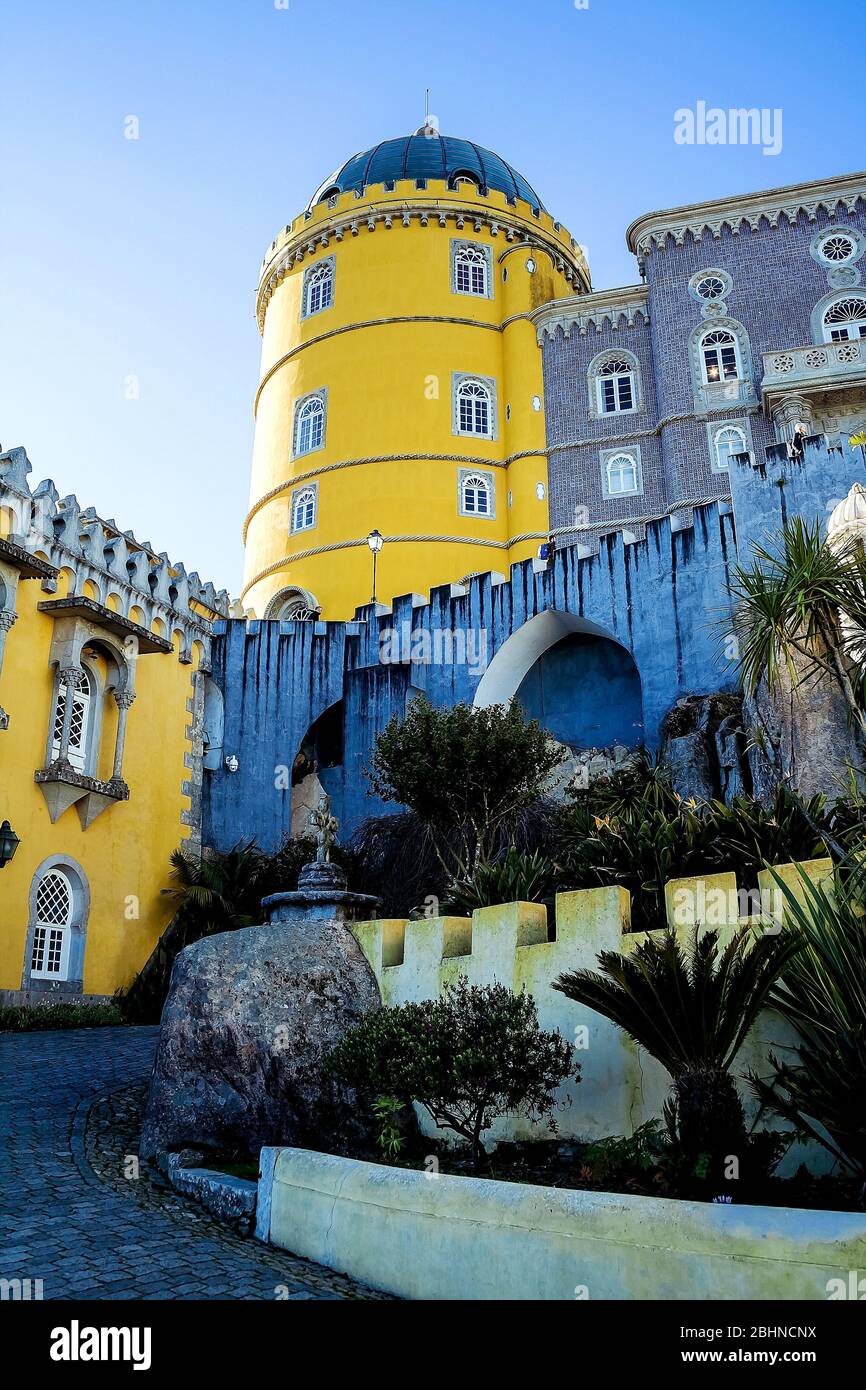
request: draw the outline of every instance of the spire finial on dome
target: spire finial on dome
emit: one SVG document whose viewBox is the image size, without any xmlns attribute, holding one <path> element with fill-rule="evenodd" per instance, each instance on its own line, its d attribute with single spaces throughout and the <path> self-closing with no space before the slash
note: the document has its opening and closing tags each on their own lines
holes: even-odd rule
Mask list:
<svg viewBox="0 0 866 1390">
<path fill-rule="evenodd" d="M 413 133 L 417 136 L 423 136 L 427 138 L 440 138 L 440 134 L 438 118 L 430 113 L 429 103 L 430 90 L 428 86 L 425 90 L 425 119 L 424 124 Z"/>
</svg>

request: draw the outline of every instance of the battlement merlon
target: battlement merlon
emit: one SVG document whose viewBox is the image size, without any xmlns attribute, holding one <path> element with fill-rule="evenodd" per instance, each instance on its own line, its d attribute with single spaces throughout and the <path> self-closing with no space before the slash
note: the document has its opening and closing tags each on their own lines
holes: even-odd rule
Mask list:
<svg viewBox="0 0 866 1390">
<path fill-rule="evenodd" d="M 142 616 L 134 620 L 150 630 L 159 622 L 167 634 L 179 629 L 183 633 L 182 654 L 187 656 L 194 640 L 209 641 L 213 622 L 228 615 L 230 601 L 226 590 L 217 591 L 212 582 L 203 583 L 196 572 L 188 573 L 182 562 L 172 562 L 165 552 L 156 553 L 149 542 L 139 542 L 131 530 L 122 531 L 114 519 L 102 519 L 93 507 L 82 508 L 74 494 L 61 498 L 53 481 L 47 478 L 32 488 L 28 478 L 33 468 L 23 447 L 0 452 L 0 513 L 6 513 L 4 529 L 9 541 L 58 570 L 71 570 L 70 595 L 85 595 L 87 586 L 93 586 L 98 604 L 115 609 L 126 620 L 134 610 Z M 56 588 L 56 579 L 43 578 L 43 588 L 52 593 Z"/>
</svg>

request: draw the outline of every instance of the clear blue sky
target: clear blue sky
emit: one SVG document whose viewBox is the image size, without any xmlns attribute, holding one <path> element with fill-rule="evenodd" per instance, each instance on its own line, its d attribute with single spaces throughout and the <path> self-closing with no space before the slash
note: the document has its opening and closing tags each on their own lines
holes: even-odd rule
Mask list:
<svg viewBox="0 0 866 1390">
<path fill-rule="evenodd" d="M 525 174 L 553 212 L 587 248 L 596 288 L 635 281 L 637 272 L 623 242 L 630 219 L 655 208 L 856 170 L 866 165 L 862 62 L 866 17 L 863 0 L 726 0 L 593 0 L 582 10 L 571 0 L 290 0 L 286 10 L 267 0 L 77 0 L 73 3 L 3 0 L 0 9 L 0 442 L 26 445 L 35 471 L 203 575 L 237 592 L 241 570 L 240 522 L 246 510 L 259 339 L 252 312 L 259 260 L 276 231 L 301 209 L 317 184 L 352 152 L 420 125 L 426 85 L 444 133 L 470 138 L 499 152 Z M 783 152 L 770 158 L 759 147 L 681 146 L 673 141 L 674 111 L 704 101 L 709 105 L 783 108 Z M 140 140 L 124 139 L 124 119 L 140 120 Z M 140 400 L 125 400 L 125 379 L 140 381 Z"/>
</svg>

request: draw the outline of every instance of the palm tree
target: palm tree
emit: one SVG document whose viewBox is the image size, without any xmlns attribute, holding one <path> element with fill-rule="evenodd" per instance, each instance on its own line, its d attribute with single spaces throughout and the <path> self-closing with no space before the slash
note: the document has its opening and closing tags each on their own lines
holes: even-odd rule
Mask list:
<svg viewBox="0 0 866 1390">
<path fill-rule="evenodd" d="M 779 688 L 786 673 L 793 685 L 807 685 L 826 676 L 838 687 L 861 739 L 866 743 L 866 665 L 863 636 L 866 625 L 866 557 L 861 543 L 833 546 L 821 537 L 819 521 L 811 525 L 798 517 L 787 522 L 771 548 L 753 545 L 754 565 L 736 568 L 729 588 L 735 604 L 733 624 L 737 644 L 739 673 L 746 692 L 753 695 L 763 679 L 771 691 Z"/>
<path fill-rule="evenodd" d="M 794 1059 L 785 1063 L 771 1056 L 774 1073 L 770 1081 L 751 1075 L 751 1083 L 763 1104 L 792 1123 L 797 1131 L 818 1141 L 843 1165 L 866 1179 L 866 1112 L 862 1101 L 866 1092 L 866 863 L 852 855 L 836 868 L 833 878 L 815 885 L 801 869 L 801 889 L 796 893 L 776 876 L 777 884 L 785 896 L 788 915 L 797 926 L 803 948 L 786 963 L 769 1001 L 794 1026 L 800 1038 Z"/>
<path fill-rule="evenodd" d="M 239 842 L 229 852 L 207 852 L 201 859 L 194 859 L 178 849 L 171 856 L 173 886 L 162 891 L 177 902 L 177 910 L 142 969 L 119 1002 L 128 1021 L 158 1023 L 167 993 L 172 964 L 181 950 L 204 936 L 254 925 L 262 920 L 261 897 L 270 890 L 263 880 L 268 860 L 253 843 Z"/>
<path fill-rule="evenodd" d="M 646 937 L 628 956 L 615 950 L 599 954 L 600 973 L 585 969 L 561 975 L 552 987 L 614 1022 L 662 1064 L 672 1078 L 672 1095 L 665 1105 L 665 1119 L 677 1153 L 692 1175 L 703 1156 L 708 1158 L 710 1176 L 718 1178 L 726 1156 L 744 1153 L 745 1121 L 742 1104 L 729 1071 L 779 972 L 798 947 L 796 933 L 787 931 L 778 936 L 741 931 L 720 951 L 717 931 L 701 932 L 696 926 L 687 952 L 672 931 Z"/>
</svg>

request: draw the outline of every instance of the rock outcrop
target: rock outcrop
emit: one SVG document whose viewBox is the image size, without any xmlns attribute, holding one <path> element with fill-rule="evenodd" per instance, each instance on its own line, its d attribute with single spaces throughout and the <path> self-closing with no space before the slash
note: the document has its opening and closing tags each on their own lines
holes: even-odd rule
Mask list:
<svg viewBox="0 0 866 1390">
<path fill-rule="evenodd" d="M 221 934 L 200 940 L 180 953 L 174 965 L 165 1007 L 141 1144 L 143 1159 L 189 1146 L 199 1150 L 235 1149 L 255 1155 L 264 1144 L 327 1145 L 333 1152 L 369 1138 L 367 1113 L 351 1093 L 324 1076 L 321 1062 L 348 1029 L 381 1003 L 376 979 L 350 930 L 339 921 L 298 919 Z"/>
</svg>

